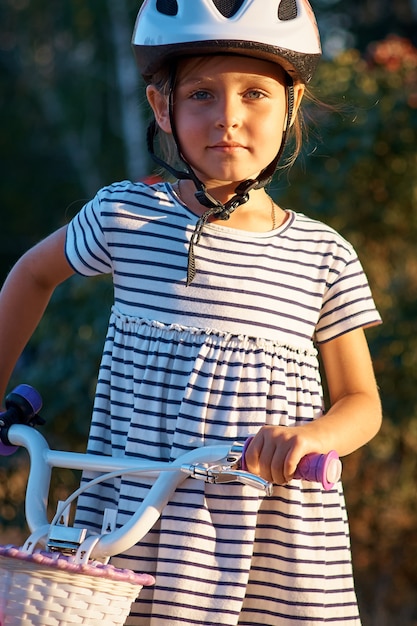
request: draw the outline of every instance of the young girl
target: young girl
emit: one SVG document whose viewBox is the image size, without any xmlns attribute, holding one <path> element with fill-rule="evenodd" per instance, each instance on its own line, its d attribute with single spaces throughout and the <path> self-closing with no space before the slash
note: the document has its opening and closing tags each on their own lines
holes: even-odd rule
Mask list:
<svg viewBox="0 0 417 626">
<path fill-rule="evenodd" d="M 55 287 L 75 272 L 85 275 L 113 273 L 115 297 L 99 375 L 88 448 L 95 454 L 129 455 L 162 460 L 173 459 L 198 446 L 252 439 L 246 454 L 248 469 L 275 483 L 272 496 L 264 497 L 250 487 L 237 484 L 211 485 L 189 479 L 176 491 L 153 530 L 137 545 L 116 560 L 117 565 L 156 574 L 156 586 L 144 590 L 133 607 L 127 625 L 228 625 L 360 624 L 351 570 L 348 526 L 341 483 L 326 493 L 319 484 L 292 479 L 298 462 L 306 453 L 335 451 L 345 456 L 370 440 L 380 428 L 381 408 L 363 328 L 380 322 L 364 273 L 352 247 L 330 227 L 276 204 L 264 189 L 278 165 L 289 132 L 298 126 L 298 108 L 321 52 L 316 23 L 308 0 L 145 0 L 137 20 L 133 41 L 139 67 L 148 84 L 147 97 L 156 118 L 149 131 L 148 146 L 155 159 L 177 177 L 177 182 L 148 185 L 124 181 L 102 189 L 69 224 L 25 254 L 7 278 L 0 300 L 1 391 L 5 389 L 13 366 L 36 326 Z M 129 477 L 99 487 L 79 502 L 78 522 L 95 531 L 101 528 L 101 512 L 106 506 L 118 509 L 118 524 L 124 523 L 146 493 L 148 481 Z M 170 139 L 177 151 L 175 164 L 154 153 L 158 137 Z M 322 358 L 332 406 L 325 413 L 317 354 Z"/>
</svg>

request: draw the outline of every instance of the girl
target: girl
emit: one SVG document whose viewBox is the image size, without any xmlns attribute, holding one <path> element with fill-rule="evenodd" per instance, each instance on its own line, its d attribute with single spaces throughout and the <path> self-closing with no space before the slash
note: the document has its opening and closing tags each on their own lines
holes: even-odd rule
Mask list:
<svg viewBox="0 0 417 626">
<path fill-rule="evenodd" d="M 146 0 L 139 13 L 133 43 L 140 70 L 147 81 L 147 97 L 156 119 L 149 129 L 148 146 L 155 159 L 178 178 L 174 184 L 117 183 L 101 190 L 70 223 L 25 254 L 8 276 L 0 300 L 1 387 L 4 391 L 14 364 L 36 326 L 55 287 L 75 272 L 85 275 L 113 273 L 115 297 L 99 375 L 88 447 L 90 452 L 168 460 L 198 446 L 252 438 L 246 457 L 248 469 L 275 483 L 273 496 L 264 498 L 249 487 L 236 484 L 209 485 L 188 479 L 167 505 L 156 527 L 136 546 L 116 560 L 116 565 L 156 574 L 156 587 L 142 590 L 127 625 L 227 625 L 360 624 L 353 585 L 348 528 L 341 484 L 327 493 L 317 484 L 292 479 L 299 460 L 309 452 L 348 454 L 370 440 L 380 427 L 381 409 L 363 328 L 380 322 L 364 273 L 352 247 L 332 229 L 299 213 L 278 206 L 264 190 L 280 160 L 290 129 L 297 129 L 299 105 L 321 52 L 316 23 L 307 0 Z M 99 487 L 79 502 L 78 523 L 99 531 L 103 507 L 118 509 L 118 524 L 124 524 L 146 492 L 148 481 L 129 477 Z M 157 137 L 171 139 L 177 151 L 175 164 L 154 152 Z M 323 363 L 332 405 L 325 413 L 317 353 Z"/>
</svg>

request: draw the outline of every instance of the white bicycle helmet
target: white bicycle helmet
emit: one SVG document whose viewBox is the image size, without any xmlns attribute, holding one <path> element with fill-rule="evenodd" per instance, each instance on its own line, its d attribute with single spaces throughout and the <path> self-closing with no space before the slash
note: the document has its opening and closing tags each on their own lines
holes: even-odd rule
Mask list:
<svg viewBox="0 0 417 626">
<path fill-rule="evenodd" d="M 221 53 L 238 53 L 279 63 L 294 79 L 307 83 L 311 78 L 321 55 L 320 39 L 315 17 L 308 0 L 145 0 L 138 14 L 132 41 L 139 69 L 146 80 L 151 80 L 151 76 L 175 56 Z"/>
</svg>

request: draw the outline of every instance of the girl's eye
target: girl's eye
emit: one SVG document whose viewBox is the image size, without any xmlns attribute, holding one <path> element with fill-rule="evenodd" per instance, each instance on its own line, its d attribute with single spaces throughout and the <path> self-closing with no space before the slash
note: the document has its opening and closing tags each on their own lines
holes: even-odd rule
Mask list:
<svg viewBox="0 0 417 626">
<path fill-rule="evenodd" d="M 247 92 L 246 97 L 250 99 L 260 99 L 264 97 L 265 97 L 264 93 L 258 90 L 251 90 Z"/>
<path fill-rule="evenodd" d="M 210 98 L 210 93 L 204 90 L 199 90 L 192 93 L 191 96 L 192 99 L 201 100 L 205 100 Z"/>
</svg>

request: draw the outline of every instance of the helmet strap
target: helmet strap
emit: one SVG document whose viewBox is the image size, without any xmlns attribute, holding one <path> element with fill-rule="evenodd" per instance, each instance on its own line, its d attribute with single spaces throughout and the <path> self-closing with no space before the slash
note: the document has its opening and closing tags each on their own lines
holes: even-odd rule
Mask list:
<svg viewBox="0 0 417 626">
<path fill-rule="evenodd" d="M 155 120 L 150 121 L 147 131 L 147 148 L 151 157 L 157 164 L 165 169 L 175 177 L 181 180 L 192 180 L 196 188 L 195 196 L 199 203 L 208 209 L 220 219 L 228 219 L 233 211 L 239 206 L 245 203 L 249 200 L 249 192 L 260 184 L 258 179 L 245 181 L 237 186 L 235 190 L 235 194 L 227 203 L 223 204 L 211 195 L 204 184 L 195 173 L 190 165 L 182 154 L 174 117 L 174 97 L 176 78 L 176 72 L 172 68 L 170 77 L 169 94 L 169 110 L 170 124 L 173 138 L 177 147 L 178 156 L 185 169 L 179 169 L 166 162 L 155 153 L 155 140 L 159 131 L 159 128 Z"/>
<path fill-rule="evenodd" d="M 270 183 L 285 149 L 291 125 L 294 109 L 294 88 L 292 79 L 287 73 L 287 114 L 286 123 L 279 151 L 271 163 L 261 171 L 257 178 L 244 181 L 235 188 L 235 195 L 224 204 L 219 201 L 210 194 L 204 184 L 197 176 L 190 165 L 182 154 L 174 117 L 174 98 L 176 79 L 176 73 L 173 67 L 170 74 L 169 97 L 169 113 L 171 130 L 177 149 L 179 158 L 186 169 L 177 169 L 158 156 L 155 152 L 155 139 L 160 129 L 154 119 L 149 125 L 147 132 L 147 148 L 152 159 L 159 165 L 164 168 L 179 180 L 192 180 L 196 188 L 195 196 L 199 203 L 207 209 L 199 219 L 190 241 L 187 274 L 187 287 L 192 283 L 196 273 L 194 247 L 199 242 L 202 230 L 210 217 L 214 216 L 218 219 L 227 220 L 236 209 L 249 200 L 250 190 L 263 188 Z"/>
<path fill-rule="evenodd" d="M 273 176 L 283 155 L 288 139 L 289 133 L 291 128 L 294 111 L 295 98 L 293 78 L 287 73 L 286 75 L 287 112 L 286 123 L 282 138 L 280 148 L 275 158 L 258 176 L 258 188 L 263 187 L 270 183 Z"/>
<path fill-rule="evenodd" d="M 196 188 L 195 196 L 201 205 L 209 209 L 216 209 L 218 219 L 228 219 L 234 210 L 249 199 L 248 195 L 251 190 L 265 187 L 271 180 L 281 159 L 287 143 L 293 115 L 295 98 L 293 80 L 291 76 L 286 73 L 287 113 L 286 124 L 283 134 L 280 148 L 276 156 L 270 164 L 262 170 L 256 179 L 249 179 L 239 184 L 235 190 L 235 195 L 224 205 L 214 198 L 207 190 L 206 186 L 197 176 L 190 165 L 182 154 L 174 117 L 174 96 L 176 80 L 176 72 L 173 67 L 170 74 L 169 95 L 169 112 L 170 122 L 173 138 L 177 147 L 178 157 L 186 169 L 177 169 L 155 154 L 155 139 L 160 129 L 154 119 L 149 125 L 147 132 L 147 148 L 152 159 L 159 165 L 171 173 L 175 178 L 192 180 Z"/>
</svg>

